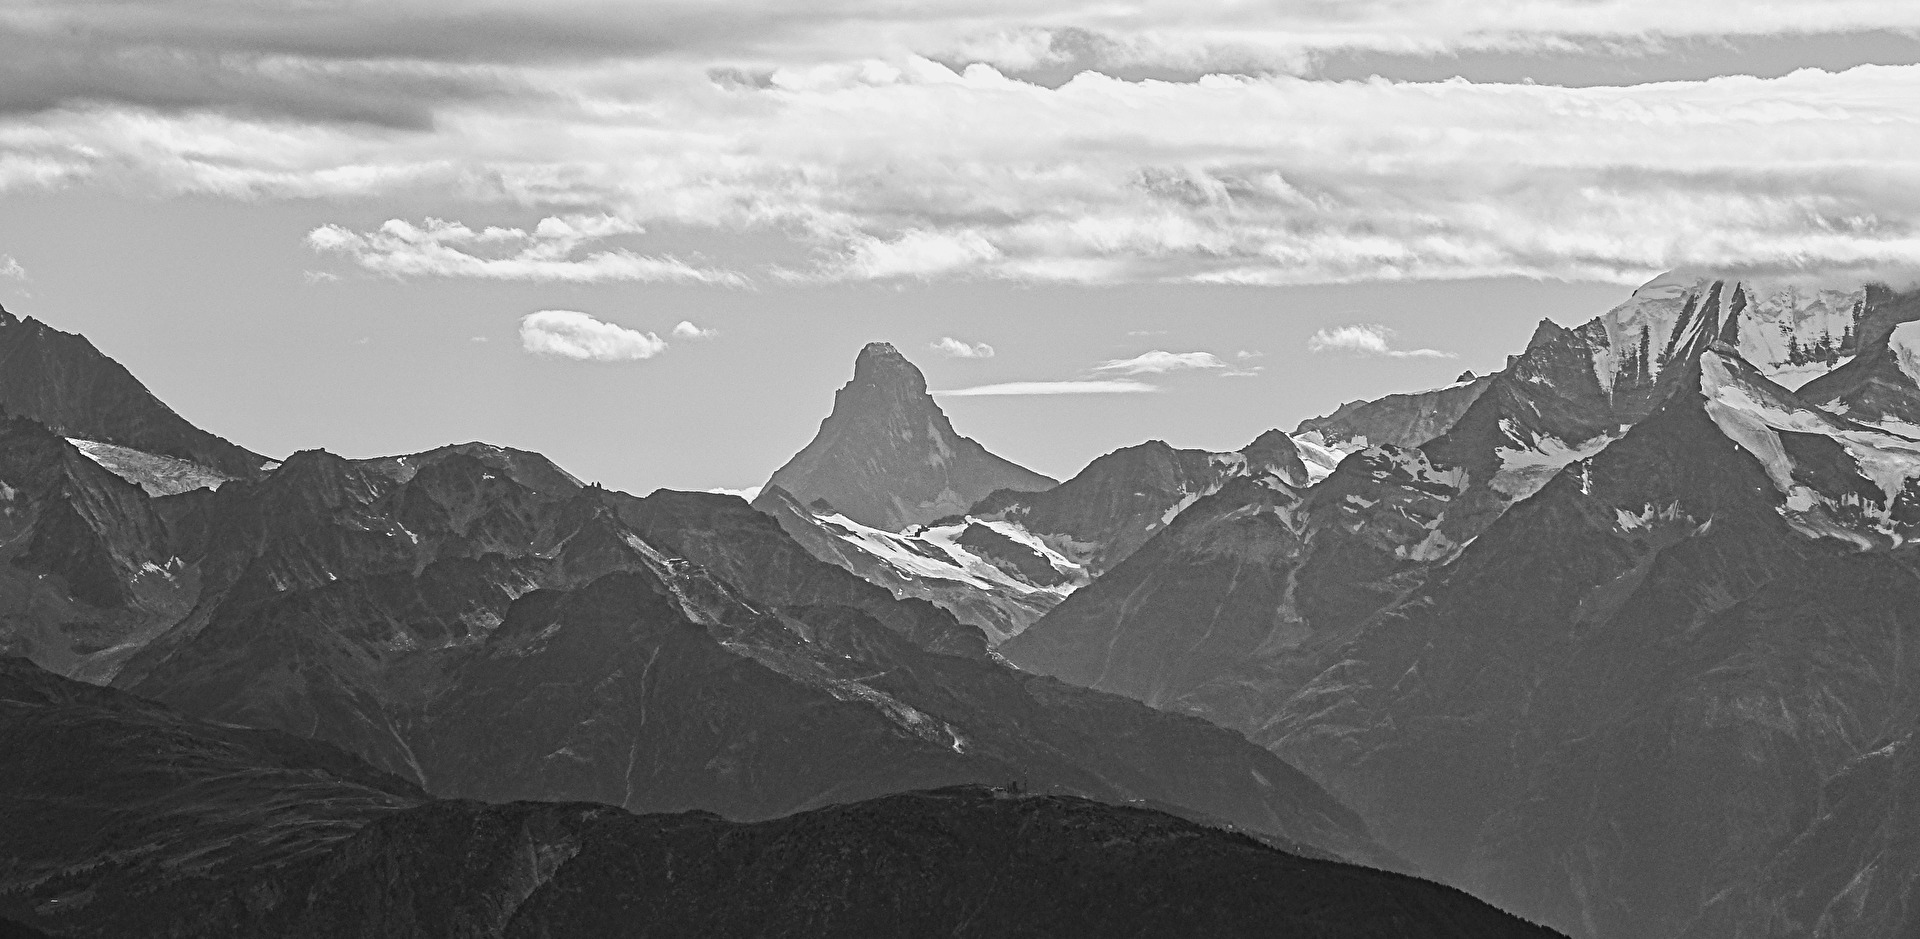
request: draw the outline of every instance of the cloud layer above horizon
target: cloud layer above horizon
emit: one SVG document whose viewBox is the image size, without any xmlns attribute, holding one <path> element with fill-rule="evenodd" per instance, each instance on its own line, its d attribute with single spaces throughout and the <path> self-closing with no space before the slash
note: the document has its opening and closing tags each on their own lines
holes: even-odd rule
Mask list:
<svg viewBox="0 0 1920 939">
<path fill-rule="evenodd" d="M 279 1 L 210 9 L 151 0 L 107 3 L 23 1 L 0 10 L 0 193 L 78 187 L 260 199 L 362 197 L 498 207 L 492 218 L 393 218 L 371 229 L 327 223 L 306 235 L 320 262 L 365 275 L 563 282 L 660 281 L 739 287 L 840 282 L 987 278 L 1034 282 L 1279 284 L 1505 276 L 1636 282 L 1671 267 L 1704 267 L 1744 274 L 1905 269 L 1920 250 L 1920 64 L 1623 86 L 1320 80 L 1314 70 L 1331 55 L 1658 54 L 1666 41 L 1920 29 L 1920 5 L 1872 0 L 1753 7 L 1717 0 L 1679 6 L 1642 0 L 1396 0 L 1367 4 L 1198 2 L 1003 4 L 828 2 L 798 13 L 754 0 L 649 4 L 643 12 L 596 2 L 462 4 L 401 0 L 374 8 Z M 701 231 L 701 253 L 676 249 L 673 230 Z"/>
</svg>

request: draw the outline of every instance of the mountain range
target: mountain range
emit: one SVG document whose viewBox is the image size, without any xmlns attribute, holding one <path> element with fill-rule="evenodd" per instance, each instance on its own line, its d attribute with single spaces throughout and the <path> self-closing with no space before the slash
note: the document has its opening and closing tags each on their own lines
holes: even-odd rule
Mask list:
<svg viewBox="0 0 1920 939">
<path fill-rule="evenodd" d="M 915 366 L 888 343 L 866 345 L 815 438 L 754 499 L 664 490 L 642 497 L 585 484 L 541 455 L 477 442 L 370 460 L 308 450 L 274 461 L 195 428 L 84 339 L 0 311 L 0 653 L 0 724 L 15 833 L 0 832 L 0 916 L 50 935 L 1111 935 L 1549 935 L 1602 939 L 1912 935 L 1920 864 L 1911 789 L 1920 692 L 1905 642 L 1920 619 L 1920 291 L 1763 283 L 1670 274 L 1579 327 L 1543 322 L 1503 369 L 1436 389 L 1355 402 L 1227 453 L 1179 449 L 1157 439 L 1106 454 L 1063 482 L 1023 469 L 957 432 Z"/>
</svg>

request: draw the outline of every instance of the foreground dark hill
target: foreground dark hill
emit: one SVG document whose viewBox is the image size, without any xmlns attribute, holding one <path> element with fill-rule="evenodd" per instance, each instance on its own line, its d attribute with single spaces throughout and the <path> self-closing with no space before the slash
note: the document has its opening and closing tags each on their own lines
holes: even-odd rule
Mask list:
<svg viewBox="0 0 1920 939">
<path fill-rule="evenodd" d="M 997 489 L 1032 491 L 1050 488 L 1057 482 L 993 454 L 971 438 L 960 436 L 928 392 L 923 374 L 888 343 L 871 343 L 858 354 L 852 379 L 836 393 L 834 406 L 812 441 L 772 475 L 766 487 L 782 489 L 810 507 L 818 503 L 861 524 L 892 532 L 961 512 Z"/>
<path fill-rule="evenodd" d="M 120 364 L 97 350 L 85 337 L 56 330 L 30 317 L 22 319 L 0 308 L 0 407 L 12 414 L 32 418 L 64 436 L 82 438 L 195 463 L 235 478 L 257 473 L 268 460 L 193 425 L 156 398 Z"/>
<path fill-rule="evenodd" d="M 1526 937 L 1552 935 L 1448 888 L 1398 875 L 1288 855 L 1251 840 L 1148 810 L 979 787 L 901 794 L 755 824 L 731 823 L 704 813 L 636 816 L 604 805 L 431 801 L 409 784 L 310 740 L 195 721 L 121 692 L 78 684 L 12 658 L 0 661 L 0 880 L 0 914 L 56 937 L 456 937 L 795 936 L 1133 936 Z"/>
</svg>

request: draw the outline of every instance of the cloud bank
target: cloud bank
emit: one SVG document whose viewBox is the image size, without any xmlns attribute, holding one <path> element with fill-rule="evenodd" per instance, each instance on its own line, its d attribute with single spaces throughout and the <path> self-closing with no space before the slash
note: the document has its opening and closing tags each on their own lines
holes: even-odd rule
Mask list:
<svg viewBox="0 0 1920 939">
<path fill-rule="evenodd" d="M 1317 330 L 1308 340 L 1307 345 L 1310 353 L 1341 352 L 1367 356 L 1380 356 L 1400 358 L 1455 358 L 1457 354 L 1429 348 L 1406 350 L 1393 348 L 1389 342 L 1396 332 L 1388 327 L 1375 324 L 1351 324 Z"/>
<path fill-rule="evenodd" d="M 615 362 L 648 359 L 665 350 L 668 344 L 653 333 L 645 333 L 598 320 L 586 313 L 564 310 L 546 310 L 529 314 L 522 318 L 519 329 L 522 348 L 529 353 L 585 361 Z"/>
<path fill-rule="evenodd" d="M 640 225 L 606 215 L 544 218 L 530 230 L 496 227 L 476 230 L 462 224 L 428 217 L 420 226 L 394 218 L 372 232 L 355 232 L 338 225 L 324 225 L 309 232 L 307 242 L 315 251 L 344 255 L 365 270 L 396 276 L 462 277 L 501 280 L 588 282 L 615 281 L 669 281 L 738 284 L 742 279 L 730 272 L 697 269 L 672 257 L 643 256 L 624 249 L 578 252 L 583 247 L 615 236 L 642 233 Z"/>
<path fill-rule="evenodd" d="M 1666 268 L 1697 267 L 1747 274 L 1874 270 L 1920 253 L 1920 64 L 1605 87 L 1313 79 L 1314 62 L 1353 51 L 1438 56 L 1475 51 L 1572 49 L 1652 56 L 1664 38 L 1920 29 L 1920 5 L 1882 0 L 1762 5 L 1605 0 L 1381 0 L 1364 4 L 1184 2 L 1022 4 L 829 0 L 801 11 L 760 0 L 668 0 L 639 9 L 582 0 L 535 5 L 399 0 L 373 8 L 267 0 L 235 7 L 138 0 L 110 4 L 21 0 L 0 10 L 0 193 L 78 186 L 255 199 L 363 198 L 492 205 L 541 222 L 524 228 L 396 218 L 370 231 L 325 224 L 308 237 L 313 249 L 386 276 L 565 282 L 808 283 L 981 279 L 1080 284 L 1183 282 L 1251 285 L 1517 276 L 1637 283 Z M 695 230 L 714 264 L 620 242 L 680 229 Z"/>
</svg>

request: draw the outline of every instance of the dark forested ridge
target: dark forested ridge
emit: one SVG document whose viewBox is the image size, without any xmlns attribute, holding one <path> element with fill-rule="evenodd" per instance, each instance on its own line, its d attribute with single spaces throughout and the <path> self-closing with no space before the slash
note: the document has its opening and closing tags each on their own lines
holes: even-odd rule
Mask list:
<svg viewBox="0 0 1920 939">
<path fill-rule="evenodd" d="M 335 748 L 282 733 L 205 723 L 127 694 L 59 678 L 17 658 L 0 661 L 0 910 L 2 935 L 94 937 L 453 937 L 1080 936 L 1138 936 L 1541 937 L 1551 935 L 1447 887 L 1361 867 L 1289 855 L 1250 839 L 1149 810 L 980 786 L 898 794 L 747 825 L 706 813 L 635 815 L 600 803 L 439 801 Z"/>
</svg>

